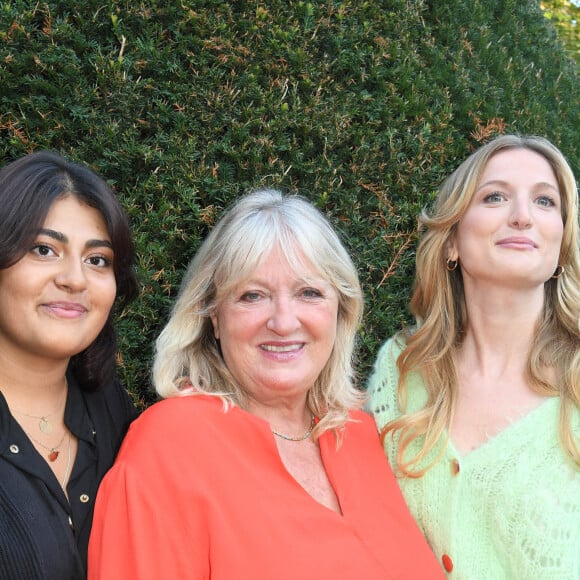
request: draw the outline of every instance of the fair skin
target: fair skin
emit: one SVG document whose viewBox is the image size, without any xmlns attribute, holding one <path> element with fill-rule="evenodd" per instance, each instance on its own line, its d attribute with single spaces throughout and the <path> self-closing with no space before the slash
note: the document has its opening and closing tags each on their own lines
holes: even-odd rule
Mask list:
<svg viewBox="0 0 580 580">
<path fill-rule="evenodd" d="M 468 323 L 464 340 L 456 355 L 459 384 L 458 399 L 450 431 L 451 440 L 460 453 L 466 454 L 480 446 L 536 408 L 544 399 L 530 388 L 525 377 L 525 370 L 529 349 L 544 302 L 544 284 L 557 268 L 563 232 L 560 195 L 555 174 L 543 156 L 526 149 L 512 149 L 497 153 L 490 159 L 479 180 L 471 203 L 458 228 L 450 246 L 449 257 L 460 262 L 464 284 Z"/>
<path fill-rule="evenodd" d="M 273 429 L 292 436 L 304 434 L 310 425 L 311 415 L 307 407 L 307 394 L 329 359 L 336 337 L 338 310 L 338 297 L 336 291 L 306 261 L 304 271 L 295 272 L 276 248 L 251 277 L 233 290 L 218 307 L 212 318 L 215 336 L 219 339 L 223 356 L 229 370 L 248 396 L 247 410 L 267 421 Z M 289 472 L 313 498 L 334 511 L 339 511 L 338 501 L 326 474 L 317 444 L 310 438 L 298 442 L 275 438 L 282 461 Z"/>
<path fill-rule="evenodd" d="M 106 226 L 100 213 L 70 195 L 54 202 L 32 247 L 17 263 L 6 269 L 0 271 L 0 304 L 10 305 L 0 310 L 0 388 L 13 414 L 27 433 L 48 447 L 57 445 L 66 429 L 63 418 L 66 395 L 65 374 L 70 358 L 90 345 L 104 326 L 115 299 L 116 285 L 113 267 L 114 255 Z M 60 482 L 66 467 L 67 453 L 63 452 L 68 441 L 67 437 L 57 460 L 48 462 Z M 54 427 L 52 433 L 46 434 L 38 431 L 38 420 L 28 416 L 42 416 L 54 412 L 51 417 Z M 47 458 L 46 448 L 32 441 L 43 458 Z M 70 439 L 76 451 L 76 440 Z"/>
</svg>

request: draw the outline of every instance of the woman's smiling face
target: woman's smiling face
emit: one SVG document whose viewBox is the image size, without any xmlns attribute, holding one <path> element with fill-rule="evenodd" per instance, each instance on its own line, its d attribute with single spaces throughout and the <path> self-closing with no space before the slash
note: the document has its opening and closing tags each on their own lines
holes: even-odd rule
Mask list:
<svg viewBox="0 0 580 580">
<path fill-rule="evenodd" d="M 338 295 L 333 287 L 305 261 L 306 265 L 302 271 L 294 271 L 280 252 L 274 249 L 265 261 L 250 278 L 239 285 L 220 303 L 212 317 L 215 335 L 219 339 L 222 353 L 227 367 L 241 387 L 252 400 L 262 403 L 305 397 L 329 359 L 336 339 L 338 312 Z"/>
<path fill-rule="evenodd" d="M 458 225 L 450 246 L 449 258 L 459 259 L 464 280 L 476 282 L 485 281 L 500 285 L 540 285 L 550 278 L 557 267 L 563 233 L 563 222 L 559 187 L 553 170 L 548 162 L 542 155 L 525 148 L 516 148 L 497 152 L 488 162 L 478 181 L 470 206 Z"/>
<path fill-rule="evenodd" d="M 108 317 L 116 296 L 116 283 L 113 267 L 114 254 L 107 228 L 99 211 L 83 203 L 73 196 L 66 196 L 54 202 L 33 245 L 20 260 L 10 267 L 0 271 L 0 349 L 6 356 L 41 357 L 65 360 L 87 348 L 100 333 Z"/>
</svg>

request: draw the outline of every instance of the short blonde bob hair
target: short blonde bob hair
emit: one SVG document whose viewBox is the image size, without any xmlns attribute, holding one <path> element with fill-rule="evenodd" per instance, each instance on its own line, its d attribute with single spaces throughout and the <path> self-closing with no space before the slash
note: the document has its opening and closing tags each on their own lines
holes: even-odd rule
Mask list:
<svg viewBox="0 0 580 580">
<path fill-rule="evenodd" d="M 428 402 L 421 411 L 401 418 L 386 425 L 382 437 L 400 432 L 399 469 L 406 475 L 421 475 L 425 470 L 416 471 L 418 464 L 435 446 L 450 424 L 457 393 L 457 377 L 454 362 L 454 353 L 462 341 L 466 322 L 465 298 L 460 264 L 453 272 L 446 269 L 447 251 L 458 225 L 470 204 L 481 175 L 492 156 L 509 149 L 526 149 L 537 153 L 547 160 L 554 172 L 558 184 L 562 207 L 563 234 L 558 263 L 563 267 L 562 275 L 545 281 L 544 308 L 529 355 L 526 374 L 531 387 L 543 396 L 561 396 L 559 431 L 563 447 L 576 463 L 580 465 L 580 454 L 570 426 L 571 411 L 580 404 L 580 264 L 577 186 L 572 170 L 561 152 L 543 137 L 506 135 L 496 138 L 474 152 L 443 182 L 432 209 L 422 211 L 421 222 L 427 228 L 417 247 L 415 289 L 410 305 L 417 322 L 416 328 L 400 333 L 406 345 L 398 360 L 399 373 L 399 401 L 404 406 L 406 393 L 405 380 L 410 371 L 419 370 L 428 391 Z M 426 440 L 421 453 L 406 463 L 403 459 L 405 450 L 413 439 L 424 434 Z M 546 372 L 547 368 L 555 369 L 555 381 Z"/>
<path fill-rule="evenodd" d="M 247 395 L 230 373 L 220 352 L 219 342 L 215 338 L 210 315 L 232 290 L 250 276 L 268 257 L 274 248 L 279 248 L 292 267 L 299 271 L 305 258 L 337 292 L 339 302 L 336 340 L 330 358 L 308 394 L 307 405 L 320 420 L 312 434 L 315 438 L 327 429 L 340 429 L 347 419 L 349 409 L 361 407 L 363 395 L 355 386 L 352 362 L 356 335 L 362 318 L 363 296 L 356 270 L 349 255 L 326 217 L 311 204 L 300 196 L 282 195 L 279 191 L 266 189 L 244 195 L 226 212 L 203 243 L 189 266 L 168 322 L 157 340 L 153 372 L 154 384 L 159 395 L 165 398 L 178 395 L 206 394 L 221 397 L 226 408 L 232 404 L 244 407 Z"/>
</svg>

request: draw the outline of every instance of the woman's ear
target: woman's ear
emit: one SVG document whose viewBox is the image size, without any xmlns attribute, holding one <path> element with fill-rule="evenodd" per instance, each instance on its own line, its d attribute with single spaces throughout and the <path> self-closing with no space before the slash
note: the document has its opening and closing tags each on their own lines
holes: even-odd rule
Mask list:
<svg viewBox="0 0 580 580">
<path fill-rule="evenodd" d="M 219 326 L 217 313 L 215 309 L 210 313 L 210 317 L 212 324 L 214 332 L 214 336 L 216 340 L 219 340 Z"/>
<path fill-rule="evenodd" d="M 445 255 L 446 259 L 453 261 L 457 261 L 459 258 L 459 254 L 454 234 L 452 234 L 447 241 L 445 245 L 445 251 L 446 251 Z"/>
</svg>

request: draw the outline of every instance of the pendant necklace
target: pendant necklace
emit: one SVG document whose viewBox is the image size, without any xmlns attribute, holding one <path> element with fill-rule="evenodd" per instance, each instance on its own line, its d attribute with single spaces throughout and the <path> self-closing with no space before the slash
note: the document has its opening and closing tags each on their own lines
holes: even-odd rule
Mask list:
<svg viewBox="0 0 580 580">
<path fill-rule="evenodd" d="M 61 404 L 59 402 L 59 408 L 52 412 L 41 416 L 32 415 L 19 411 L 15 410 L 13 411 L 19 415 L 38 420 L 38 428 L 44 435 L 48 435 L 52 433 L 54 428 L 52 423 L 49 418 L 60 410 Z M 68 388 L 65 388 L 64 394 L 66 399 Z M 65 387 L 68 387 L 68 385 L 65 377 Z"/>
<path fill-rule="evenodd" d="M 62 437 L 57 445 L 52 447 L 47 446 L 30 435 L 27 431 L 23 429 L 27 436 L 35 443 L 48 451 L 48 460 L 53 463 L 59 456 L 60 451 L 59 450 L 65 438 L 67 431 L 65 427 Z M 70 445 L 70 439 L 69 442 Z"/>
<path fill-rule="evenodd" d="M 310 436 L 314 428 L 315 420 L 314 414 L 311 414 L 311 419 L 310 424 L 307 430 L 303 435 L 295 437 L 284 434 L 275 430 L 271 428 L 271 432 L 275 435 L 285 440 L 297 442 L 305 440 Z"/>
<path fill-rule="evenodd" d="M 43 416 L 39 418 L 39 429 L 42 433 L 47 434 L 48 434 L 52 433 L 53 427 L 52 428 L 52 423 L 49 421 L 47 417 Z"/>
</svg>

